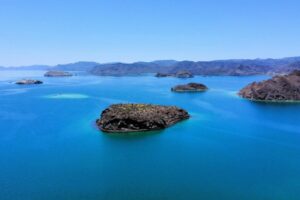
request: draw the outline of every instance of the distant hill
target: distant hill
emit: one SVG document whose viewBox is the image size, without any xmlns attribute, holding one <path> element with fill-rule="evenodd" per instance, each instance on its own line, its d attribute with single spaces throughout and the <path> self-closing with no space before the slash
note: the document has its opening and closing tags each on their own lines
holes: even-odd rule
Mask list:
<svg viewBox="0 0 300 200">
<path fill-rule="evenodd" d="M 114 76 L 135 75 L 147 73 L 175 73 L 179 71 L 185 70 L 190 72 L 196 75 L 228 75 L 232 76 L 253 75 L 265 74 L 282 73 L 286 73 L 300 66 L 300 57 L 288 57 L 290 58 L 274 59 L 236 59 L 226 60 L 204 61 L 195 62 L 193 61 L 163 61 L 143 62 L 139 62 L 128 64 L 123 63 L 101 64 L 93 68 L 90 72 L 95 75 L 109 75 Z"/>
<path fill-rule="evenodd" d="M 289 64 L 285 67 L 284 67 L 286 71 L 290 72 L 294 70 L 300 70 L 300 61 L 296 61 L 298 62 L 294 62 L 290 64 Z"/>
<path fill-rule="evenodd" d="M 94 67 L 98 65 L 99 65 L 99 63 L 93 62 L 85 62 L 81 61 L 81 62 L 72 63 L 68 64 L 60 64 L 50 68 L 53 70 L 57 70 L 68 71 L 89 71 Z"/>
<path fill-rule="evenodd" d="M 154 73 L 158 71 L 167 72 L 169 67 L 165 66 L 165 63 L 161 64 L 163 65 L 157 64 L 157 60 L 156 62 L 138 62 L 129 64 L 127 63 L 117 63 L 105 64 L 101 64 L 93 68 L 90 72 L 95 75 L 100 75 L 117 76 L 132 75 L 136 75 L 148 73 Z M 166 70 L 163 69 L 165 68 Z"/>
<path fill-rule="evenodd" d="M 113 63 L 100 64 L 96 62 L 84 62 L 84 61 L 66 64 L 62 64 L 54 66 L 40 65 L 17 67 L 0 67 L 0 70 L 50 70 L 73 71 L 84 71 L 95 75 L 106 76 L 116 76 L 137 75 L 149 73 L 174 73 L 185 70 L 197 75 L 223 75 L 236 76 L 251 75 L 270 74 L 287 73 L 295 69 L 300 69 L 300 57 L 287 57 L 289 58 L 275 59 L 235 59 L 225 60 L 203 61 L 194 62 L 194 61 L 159 60 L 151 62 L 146 62 L 124 63 L 119 62 Z"/>
<path fill-rule="evenodd" d="M 175 64 L 179 61 L 173 60 L 159 60 L 151 62 L 154 63 L 160 66 L 170 66 Z"/>
</svg>

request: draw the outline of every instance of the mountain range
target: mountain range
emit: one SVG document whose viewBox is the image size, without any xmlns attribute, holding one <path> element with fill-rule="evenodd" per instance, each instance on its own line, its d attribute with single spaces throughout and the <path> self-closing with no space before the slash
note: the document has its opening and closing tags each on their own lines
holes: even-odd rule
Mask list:
<svg viewBox="0 0 300 200">
<path fill-rule="evenodd" d="M 276 59 L 235 59 L 225 60 L 203 61 L 186 61 L 164 60 L 160 60 L 149 62 L 121 63 L 122 62 L 100 64 L 96 62 L 80 62 L 65 64 L 60 64 L 55 66 L 39 65 L 12 67 L 0 67 L 0 70 L 51 70 L 74 71 L 84 71 L 95 75 L 106 76 L 115 76 L 138 75 L 148 73 L 175 73 L 179 71 L 188 71 L 195 75 L 232 75 L 236 76 L 249 75 L 270 74 L 287 73 L 295 69 L 300 69 L 300 57 L 286 57 L 288 58 Z"/>
<path fill-rule="evenodd" d="M 289 58 L 275 59 L 236 59 L 226 60 L 204 61 L 200 61 L 196 62 L 192 61 L 176 61 L 172 60 L 147 62 L 125 63 L 121 63 L 101 64 L 93 67 L 90 73 L 103 76 L 107 75 L 114 76 L 135 75 L 147 73 L 166 73 L 173 74 L 180 71 L 187 71 L 195 75 L 208 75 L 206 76 L 215 75 L 213 76 L 222 75 L 231 75 L 236 76 L 249 75 L 270 74 L 287 73 L 295 69 L 300 69 L 300 57 L 287 57 Z"/>
</svg>

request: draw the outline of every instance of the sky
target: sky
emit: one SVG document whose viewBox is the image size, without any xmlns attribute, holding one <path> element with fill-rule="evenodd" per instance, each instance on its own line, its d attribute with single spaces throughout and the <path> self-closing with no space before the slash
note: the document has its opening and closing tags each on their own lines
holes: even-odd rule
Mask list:
<svg viewBox="0 0 300 200">
<path fill-rule="evenodd" d="M 296 0 L 148 0 L 0 0 L 0 66 L 14 66 L 38 64 L 54 65 L 60 63 L 67 63 L 79 61 L 96 61 L 101 63 L 118 61 L 123 62 L 148 61 L 163 59 L 190 60 L 198 61 L 202 60 L 254 58 L 277 58 L 293 56 L 300 56 L 300 1 Z"/>
</svg>

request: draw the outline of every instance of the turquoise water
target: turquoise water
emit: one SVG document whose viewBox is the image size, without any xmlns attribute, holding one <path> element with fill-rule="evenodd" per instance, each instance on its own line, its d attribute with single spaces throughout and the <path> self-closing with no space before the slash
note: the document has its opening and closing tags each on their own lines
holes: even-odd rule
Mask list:
<svg viewBox="0 0 300 200">
<path fill-rule="evenodd" d="M 268 104 L 251 102 L 238 98 L 235 94 L 242 87 L 251 81 L 267 79 L 263 76 L 243 77 L 198 77 L 187 80 L 168 78 L 158 79 L 152 76 L 134 77 L 98 77 L 85 75 L 66 78 L 44 78 L 41 71 L 30 71 L 6 72 L 0 71 L 0 200 L 55 199 L 113 199 L 139 200 L 144 199 L 189 199 L 244 200 L 262 199 L 278 200 L 300 199 L 300 104 Z M 122 102 L 152 103 L 167 105 L 176 105 L 188 110 L 192 118 L 162 131 L 139 135 L 119 136 L 103 134 L 96 128 L 94 123 L 101 111 L 111 104 Z M 204 93 L 171 93 L 170 88 L 175 85 L 190 81 L 202 82 L 211 89 Z M 45 81 L 44 85 L 21 86 L 10 83 L 20 78 L 37 78 Z"/>
</svg>

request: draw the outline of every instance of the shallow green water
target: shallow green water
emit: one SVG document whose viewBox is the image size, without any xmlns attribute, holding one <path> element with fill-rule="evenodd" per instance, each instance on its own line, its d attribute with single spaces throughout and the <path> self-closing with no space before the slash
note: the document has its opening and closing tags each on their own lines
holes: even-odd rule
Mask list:
<svg viewBox="0 0 300 200">
<path fill-rule="evenodd" d="M 238 98 L 235 94 L 242 87 L 250 82 L 267 78 L 259 76 L 247 77 L 198 77 L 186 80 L 171 78 L 156 78 L 151 76 L 135 77 L 107 77 L 79 76 L 63 78 L 44 78 L 41 71 L 15 72 L 6 72 L 0 71 L 0 199 L 73 199 L 140 199 L 223 199 L 250 199 L 300 199 L 300 104 L 270 104 L 251 102 Z M 151 103 L 167 105 L 176 105 L 189 111 L 192 118 L 162 131 L 138 135 L 119 136 L 104 134 L 97 130 L 94 123 L 101 111 L 111 104 L 122 102 Z M 190 81 L 202 82 L 210 88 L 206 93 L 171 93 L 170 88 L 175 85 Z M 41 78 L 46 84 L 33 86 L 21 86 L 12 84 L 17 78 Z"/>
</svg>

